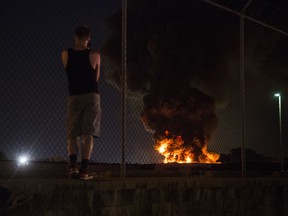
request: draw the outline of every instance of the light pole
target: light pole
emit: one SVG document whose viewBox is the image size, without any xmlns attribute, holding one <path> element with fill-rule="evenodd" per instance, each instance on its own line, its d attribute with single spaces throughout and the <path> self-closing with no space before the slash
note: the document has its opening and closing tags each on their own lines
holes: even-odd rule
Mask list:
<svg viewBox="0 0 288 216">
<path fill-rule="evenodd" d="M 279 117 L 279 128 L 280 144 L 281 157 L 281 171 L 284 172 L 284 152 L 282 136 L 282 121 L 281 104 L 281 94 L 279 93 L 275 93 L 274 96 L 277 97 L 278 97 L 278 101 Z"/>
</svg>

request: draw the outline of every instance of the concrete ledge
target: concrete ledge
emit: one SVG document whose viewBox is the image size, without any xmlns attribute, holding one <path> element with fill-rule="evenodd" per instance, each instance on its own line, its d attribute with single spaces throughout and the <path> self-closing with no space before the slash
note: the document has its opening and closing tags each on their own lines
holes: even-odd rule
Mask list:
<svg viewBox="0 0 288 216">
<path fill-rule="evenodd" d="M 79 216 L 83 215 L 112 216 L 187 216 L 224 216 L 288 216 L 288 182 L 287 173 L 275 172 L 247 172 L 251 177 L 242 178 L 240 171 L 230 170 L 220 170 L 212 169 L 211 165 L 190 164 L 186 165 L 169 164 L 151 165 L 127 165 L 127 177 L 124 181 L 119 178 L 120 166 L 116 164 L 112 165 L 103 165 L 99 164 L 91 166 L 92 171 L 103 172 L 108 170 L 112 173 L 111 177 L 91 181 L 69 180 L 66 176 L 67 163 L 32 163 L 27 167 L 19 167 L 13 162 L 0 163 L 0 184 L 5 186 L 17 193 L 26 193 L 34 196 L 33 200 L 25 205 L 13 210 L 0 210 L 0 216 L 13 215 L 18 216 L 22 215 L 37 216 Z"/>
<path fill-rule="evenodd" d="M 72 215 L 127 216 L 151 216 L 166 215 L 176 216 L 195 215 L 218 216 L 223 215 L 238 216 L 247 215 L 288 216 L 288 183 L 287 178 L 218 178 L 196 177 L 177 177 L 175 178 L 129 178 L 123 181 L 118 178 L 113 178 L 98 180 L 86 181 L 62 179 L 5 179 L 0 180 L 1 185 L 5 185 L 15 191 L 28 193 L 33 195 L 34 199 L 29 203 L 16 209 L 8 211 L 1 211 L 0 215 L 33 215 L 37 216 L 60 215 Z"/>
<path fill-rule="evenodd" d="M 223 169 L 222 164 L 175 164 L 127 164 L 126 173 L 127 177 L 199 177 L 203 176 L 210 177 L 241 177 L 241 171 L 236 169 L 228 170 L 230 169 Z M 0 162 L 0 178 L 9 178 L 13 175 L 13 178 L 21 178 L 25 177 L 36 178 L 65 178 L 67 175 L 67 163 L 63 162 L 32 162 L 27 166 L 17 166 L 16 161 L 7 161 L 5 162 Z M 91 171 L 98 173 L 102 173 L 109 171 L 113 177 L 120 177 L 120 164 L 91 164 L 90 167 Z M 275 170 L 246 170 L 246 176 L 253 177 L 288 177 L 288 172 L 282 172 Z"/>
</svg>

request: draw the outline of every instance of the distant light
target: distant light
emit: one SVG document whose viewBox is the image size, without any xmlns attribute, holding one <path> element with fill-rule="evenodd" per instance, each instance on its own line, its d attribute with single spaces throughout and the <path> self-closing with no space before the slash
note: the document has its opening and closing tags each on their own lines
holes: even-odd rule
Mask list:
<svg viewBox="0 0 288 216">
<path fill-rule="evenodd" d="M 277 97 L 281 97 L 281 94 L 279 93 L 275 93 L 274 96 Z"/>
<path fill-rule="evenodd" d="M 28 165 L 29 161 L 29 158 L 26 156 L 20 156 L 18 159 L 18 165 L 24 166 L 22 165 Z"/>
</svg>

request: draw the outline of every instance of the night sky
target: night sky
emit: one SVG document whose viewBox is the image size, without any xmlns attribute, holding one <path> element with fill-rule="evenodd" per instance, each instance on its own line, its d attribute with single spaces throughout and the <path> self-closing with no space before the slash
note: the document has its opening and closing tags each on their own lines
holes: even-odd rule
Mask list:
<svg viewBox="0 0 288 216">
<path fill-rule="evenodd" d="M 92 49 L 101 50 L 102 58 L 100 89 L 102 97 L 102 137 L 95 141 L 95 147 L 92 159 L 98 162 L 121 162 L 121 94 L 119 90 L 120 31 L 121 23 L 119 13 L 113 14 L 121 4 L 121 0 L 90 0 L 83 3 L 79 1 L 33 0 L 28 2 L 12 0 L 0 2 L 1 42 L 1 60 L 0 151 L 4 151 L 11 159 L 21 152 L 27 152 L 34 160 L 41 160 L 50 157 L 66 157 L 65 130 L 64 124 L 67 89 L 65 73 L 60 60 L 61 49 L 72 46 L 74 29 L 78 24 L 87 23 L 92 29 Z M 155 95 L 155 89 L 161 89 L 160 80 L 173 78 L 173 82 L 168 82 L 171 87 L 175 81 L 176 86 L 184 80 L 191 86 L 212 97 L 215 101 L 215 113 L 219 125 L 214 128 L 208 148 L 219 153 L 224 153 L 241 146 L 239 51 L 239 17 L 223 11 L 206 3 L 184 0 L 176 4 L 172 1 L 157 0 L 145 1 L 128 0 L 128 87 L 129 91 L 127 129 L 127 163 L 148 163 L 161 162 L 162 158 L 153 148 L 153 134 L 145 130 L 139 114 L 149 106 L 142 101 L 145 95 Z M 287 73 L 288 37 L 247 20 L 245 26 L 246 114 L 246 147 L 273 158 L 279 155 L 279 134 L 278 99 L 273 96 L 276 91 L 283 93 L 282 102 L 283 141 L 287 149 L 287 89 L 288 77 Z M 273 7 L 267 7 L 268 1 L 262 6 L 255 0 L 247 14 L 284 30 L 287 26 L 287 5 L 284 1 L 275 1 Z M 219 2 L 238 11 L 246 1 L 229 1 L 230 5 L 224 1 Z M 265 8 L 275 8 L 277 15 Z"/>
</svg>

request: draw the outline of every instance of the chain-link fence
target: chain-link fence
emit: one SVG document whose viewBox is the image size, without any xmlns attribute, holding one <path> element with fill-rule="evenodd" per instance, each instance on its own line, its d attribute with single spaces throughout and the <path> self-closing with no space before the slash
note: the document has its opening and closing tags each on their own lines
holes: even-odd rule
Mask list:
<svg viewBox="0 0 288 216">
<path fill-rule="evenodd" d="M 260 0 L 246 1 L 213 1 L 127 0 L 127 8 L 122 7 L 122 0 L 76 1 L 13 1 L 1 1 L 1 88 L 1 130 L 0 151 L 2 160 L 14 160 L 21 155 L 29 155 L 30 159 L 36 161 L 65 161 L 67 157 L 66 149 L 65 120 L 67 89 L 66 75 L 62 66 L 60 56 L 61 50 L 72 46 L 74 29 L 78 24 L 87 23 L 92 29 L 92 49 L 101 50 L 102 60 L 100 86 L 102 109 L 101 138 L 95 140 L 95 145 L 91 160 L 96 163 L 119 164 L 124 161 L 128 164 L 197 163 L 217 163 L 219 168 L 241 170 L 241 161 L 245 163 L 247 170 L 280 170 L 285 156 L 287 164 L 287 81 L 288 23 L 287 7 L 285 3 Z M 121 62 L 121 29 L 123 20 L 122 9 L 127 9 L 127 68 L 123 70 Z M 121 71 L 127 71 L 127 82 L 126 125 L 122 124 L 123 96 Z M 244 24 L 243 33 L 240 28 L 241 11 L 248 6 L 243 16 Z M 127 132 L 125 139 L 125 148 L 121 148 L 123 137 L 123 126 Z M 241 48 L 241 32 L 244 40 Z M 274 93 L 281 93 L 280 97 L 275 97 Z M 246 148 L 245 155 L 240 151 Z M 240 67 L 244 63 L 243 71 Z"/>
<path fill-rule="evenodd" d="M 1 151 L 7 159 L 15 159 L 21 154 L 28 154 L 31 160 L 50 160 L 62 161 L 67 159 L 66 146 L 65 124 L 66 98 L 68 94 L 67 87 L 66 75 L 61 63 L 61 50 L 73 46 L 73 36 L 75 27 L 80 24 L 86 23 L 90 26 L 92 33 L 92 49 L 100 50 L 110 31 L 105 27 L 107 17 L 111 16 L 117 8 L 121 6 L 121 1 L 87 1 L 83 2 L 77 1 L 29 1 L 29 3 L 15 0 L 1 2 L 1 34 L 4 38 L 1 42 L 1 111 Z M 120 142 L 121 136 L 120 123 L 121 119 L 119 115 L 121 108 L 119 98 L 121 93 L 106 81 L 106 72 L 113 68 L 106 63 L 104 58 L 102 62 L 102 70 L 100 88 L 102 95 L 103 105 L 102 138 L 95 142 L 95 149 L 93 157 L 93 161 L 120 163 Z"/>
</svg>

